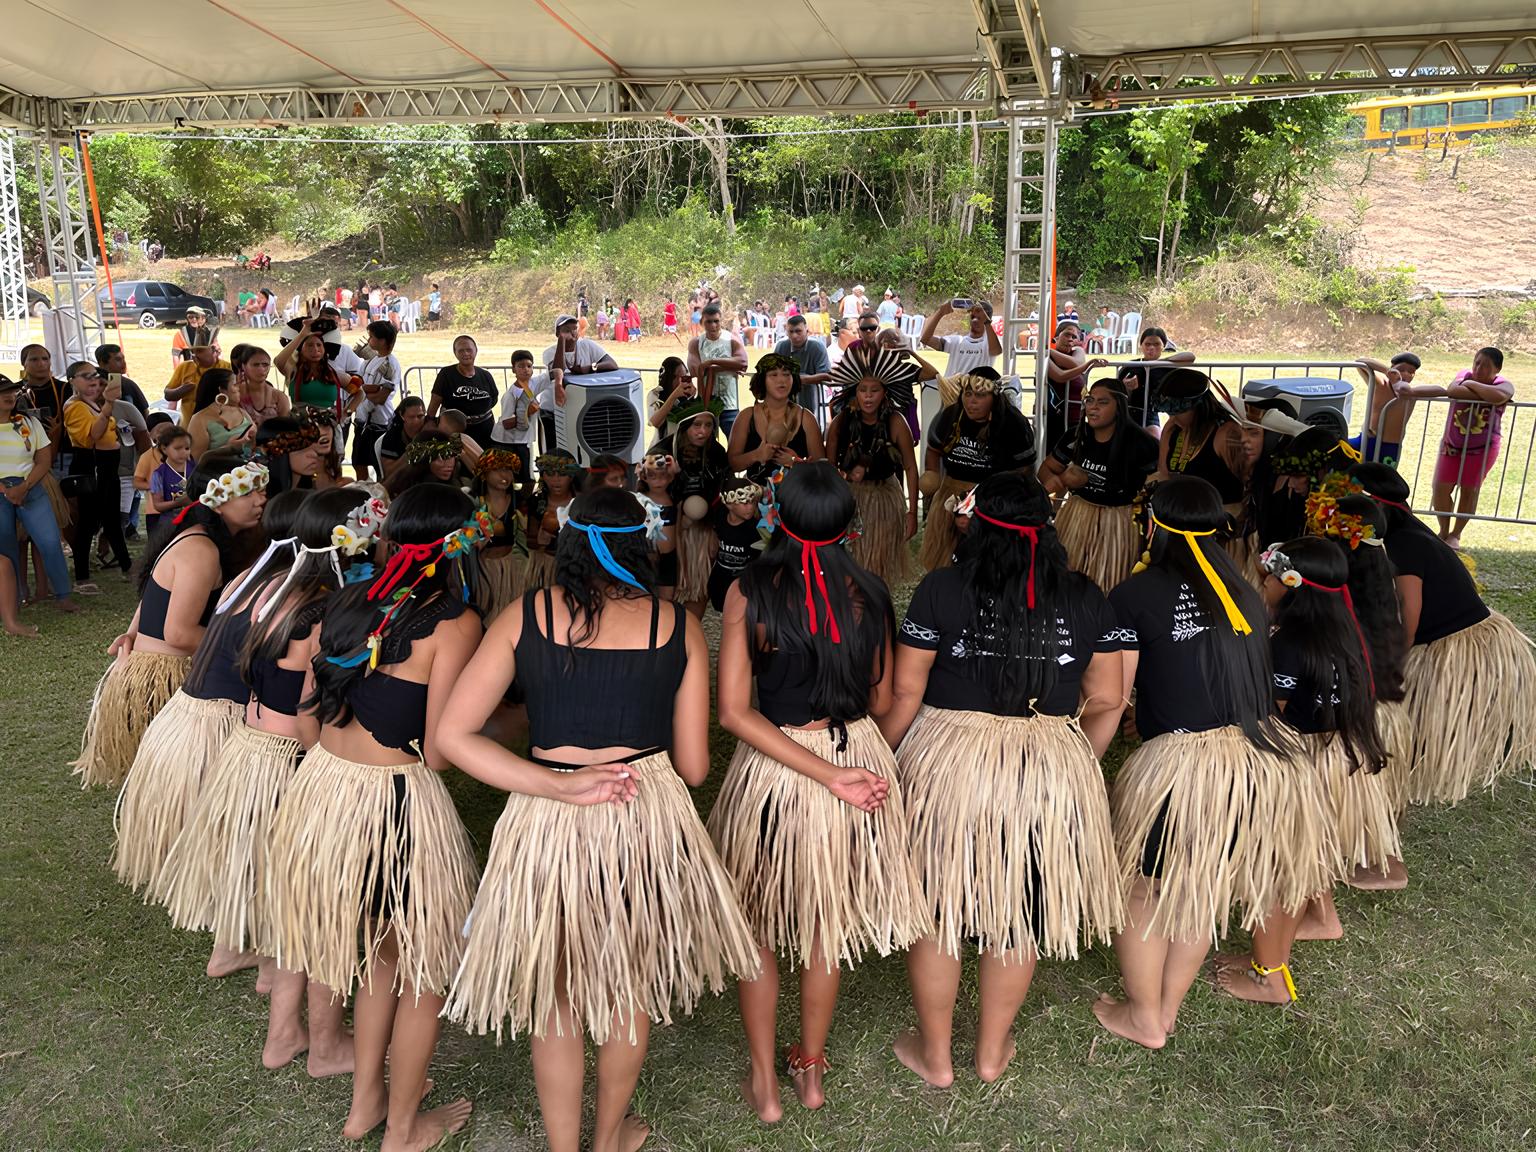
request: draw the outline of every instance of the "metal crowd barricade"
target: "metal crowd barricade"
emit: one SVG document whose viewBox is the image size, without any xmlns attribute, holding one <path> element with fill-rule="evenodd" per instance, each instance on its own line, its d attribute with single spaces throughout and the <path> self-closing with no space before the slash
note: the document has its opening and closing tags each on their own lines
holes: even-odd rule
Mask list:
<svg viewBox="0 0 1536 1152">
<path fill-rule="evenodd" d="M 1503 523 L 1536 524 L 1536 500 L 1529 506 L 1524 502 L 1536 440 L 1536 402 L 1509 401 L 1501 405 L 1439 397 L 1394 397 L 1384 408 L 1378 427 L 1385 426 L 1399 406 L 1412 405 L 1403 429 L 1397 469 L 1410 486 L 1412 509 L 1416 514 Z M 1476 446 L 1481 440 L 1497 454 L 1480 477 L 1477 511 L 1464 514 L 1455 510 L 1464 483 L 1479 480 L 1480 456 Z M 1451 455 L 1443 450 L 1445 432 L 1453 410 L 1475 431 L 1463 438 L 1472 442 L 1473 451 Z M 1440 461 L 1448 456 L 1457 461 L 1453 478 L 1447 480 L 1457 486 L 1448 508 L 1434 508 L 1434 482 Z M 1477 428 L 1492 429 L 1494 408 L 1503 408 L 1500 434 L 1496 440 Z M 1383 446 L 1379 440 L 1371 446 L 1370 458 L 1381 459 Z"/>
</svg>

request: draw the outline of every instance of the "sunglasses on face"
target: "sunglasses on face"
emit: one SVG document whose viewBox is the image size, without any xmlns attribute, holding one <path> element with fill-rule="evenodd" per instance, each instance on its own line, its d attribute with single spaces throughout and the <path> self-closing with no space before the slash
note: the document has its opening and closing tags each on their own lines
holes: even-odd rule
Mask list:
<svg viewBox="0 0 1536 1152">
<path fill-rule="evenodd" d="M 861 325 L 858 330 L 861 332 L 874 332 L 878 331 L 878 326 L 872 325 Z"/>
<path fill-rule="evenodd" d="M 78 373 L 73 379 L 95 380 L 99 380 L 103 379 L 102 375 L 98 372 L 90 371 Z"/>
</svg>

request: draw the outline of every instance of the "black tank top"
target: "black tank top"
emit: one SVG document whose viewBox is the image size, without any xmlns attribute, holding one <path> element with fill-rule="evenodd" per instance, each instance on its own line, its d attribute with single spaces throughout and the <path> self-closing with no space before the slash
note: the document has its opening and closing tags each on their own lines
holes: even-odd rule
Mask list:
<svg viewBox="0 0 1536 1152">
<path fill-rule="evenodd" d="M 1239 502 L 1243 499 L 1244 487 L 1242 479 L 1233 472 L 1217 450 L 1214 431 L 1178 472 L 1183 475 L 1199 477 L 1206 480 L 1216 488 L 1223 504 L 1228 505 Z M 1170 471 L 1174 471 L 1177 454 L 1186 434 L 1182 428 L 1175 428 L 1170 434 L 1168 459 Z"/>
<path fill-rule="evenodd" d="M 889 426 L 890 416 L 883 412 L 874 424 L 866 424 L 857 413 L 850 411 L 843 424 L 845 442 L 841 448 L 838 466 L 845 474 L 862 465 L 865 469 L 863 483 L 880 484 L 896 474 L 899 466 L 898 452 L 890 437 Z"/>
<path fill-rule="evenodd" d="M 200 700 L 227 700 L 243 705 L 249 700 L 251 692 L 239 673 L 240 655 L 251 624 L 251 605 L 232 614 L 216 639 L 216 647 L 200 680 L 189 678 L 182 688 L 187 695 Z"/>
<path fill-rule="evenodd" d="M 653 598 L 649 640 L 646 649 L 570 648 L 553 640 L 553 590 L 543 589 L 524 596 L 522 633 L 516 648 L 517 679 L 526 694 L 530 747 L 551 748 L 567 746 L 583 748 L 624 747 L 646 749 L 671 747 L 674 702 L 686 661 L 684 608 L 673 603 L 674 629 L 666 645 L 657 648 L 660 602 Z M 543 600 L 544 632 L 540 630 L 534 601 Z"/>
<path fill-rule="evenodd" d="M 151 573 L 145 584 L 141 599 L 139 615 L 139 634 L 164 642 L 165 626 L 172 592 L 159 584 Z M 217 604 L 222 587 L 222 581 L 210 591 L 208 600 L 199 619 L 199 624 L 206 627 L 211 619 Z M 167 544 L 156 559 L 156 566 L 168 550 L 187 538 L 187 534 L 183 533 Z"/>
<path fill-rule="evenodd" d="M 427 712 L 428 684 L 373 670 L 351 684 L 348 696 L 354 719 L 382 746 L 423 755 Z M 458 618 L 466 609 L 465 604 L 457 598 L 444 595 L 422 607 L 403 624 L 386 635 L 380 649 L 380 663 L 394 666 L 407 660 L 416 641 L 431 635 L 441 622 Z"/>
<path fill-rule="evenodd" d="M 808 455 L 808 444 L 803 420 L 799 418 L 802 410 L 796 405 L 791 405 L 788 412 L 797 418 L 795 431 L 785 445 L 794 452 L 797 457 L 804 458 Z M 749 413 L 747 421 L 746 451 L 753 451 L 762 445 L 763 441 L 757 429 L 755 416 L 756 404 Z M 773 461 L 755 463 L 746 470 L 746 475 L 759 483 L 774 472 L 779 465 Z"/>
<path fill-rule="evenodd" d="M 774 725 L 800 727 L 823 718 L 816 715 L 811 702 L 811 695 L 814 683 L 815 666 L 811 654 L 780 649 L 759 654 L 756 671 L 758 710 Z"/>
</svg>

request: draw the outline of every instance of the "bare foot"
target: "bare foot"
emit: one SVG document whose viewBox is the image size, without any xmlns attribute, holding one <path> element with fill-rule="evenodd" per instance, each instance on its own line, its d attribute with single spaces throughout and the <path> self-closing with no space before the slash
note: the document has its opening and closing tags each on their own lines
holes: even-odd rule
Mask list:
<svg viewBox="0 0 1536 1152">
<path fill-rule="evenodd" d="M 256 967 L 261 960 L 255 953 L 250 951 L 237 953 L 227 948 L 215 947 L 207 966 L 206 972 L 210 978 L 221 979 L 240 971 Z"/>
<path fill-rule="evenodd" d="M 631 1113 L 622 1120 L 611 1147 L 616 1152 L 637 1152 L 644 1144 L 650 1133 L 649 1125 L 637 1115 Z M 592 1152 L 606 1152 L 594 1140 Z"/>
<path fill-rule="evenodd" d="M 440 1142 L 447 1136 L 461 1131 L 470 1119 L 472 1104 L 466 1098 L 445 1106 L 416 1114 L 409 1133 L 399 1134 L 387 1126 L 380 1147 L 382 1152 L 425 1152 Z"/>
<path fill-rule="evenodd" d="M 1306 914 L 1298 924 L 1294 941 L 1330 941 L 1342 939 L 1344 935 L 1344 929 L 1335 909 L 1330 902 L 1326 913 L 1321 911 L 1317 902 L 1312 900 L 1308 906 Z"/>
<path fill-rule="evenodd" d="M 1103 1027 L 1114 1034 L 1153 1050 L 1161 1049 L 1166 1041 L 1166 1034 L 1160 1025 L 1150 1025 L 1138 1020 L 1129 1002 L 1118 1001 L 1106 994 L 1101 996 L 1093 1005 L 1093 1011 Z"/>
<path fill-rule="evenodd" d="M 18 623 L 7 622 L 4 626 L 5 632 L 13 636 L 30 638 L 38 636 L 39 632 L 36 626 Z"/>
<path fill-rule="evenodd" d="M 1007 1038 L 1001 1058 L 984 1058 L 982 1052 L 978 1049 L 975 1059 L 975 1069 L 980 1079 L 986 1083 L 993 1083 L 1002 1076 L 1016 1053 L 1016 1043 L 1011 1033 Z"/>
<path fill-rule="evenodd" d="M 773 1070 L 769 1067 L 765 1076 L 760 1078 L 754 1069 L 739 1083 L 742 1096 L 763 1124 L 773 1124 L 782 1120 L 783 1112 L 779 1092 L 779 1082 Z"/>
<path fill-rule="evenodd" d="M 792 1074 L 791 1079 L 795 1092 L 802 1106 L 809 1110 L 818 1110 L 825 1104 L 825 1096 L 823 1086 L 823 1068 L 819 1065 Z"/>
<path fill-rule="evenodd" d="M 1235 963 L 1228 965 L 1218 965 L 1215 971 L 1216 984 L 1221 991 L 1239 1000 L 1267 1004 L 1287 1004 L 1292 1000 L 1287 990 L 1283 974 L 1277 972 L 1263 977 L 1249 965 L 1246 969 Z"/>
<path fill-rule="evenodd" d="M 1408 886 L 1408 873 L 1402 860 L 1393 856 L 1388 861 L 1388 867 L 1385 871 L 1357 866 L 1352 875 L 1344 880 L 1347 885 L 1360 890 L 1402 890 Z"/>
<path fill-rule="evenodd" d="M 269 958 L 262 957 L 259 962 L 257 972 L 258 972 L 254 990 L 259 995 L 270 995 L 273 983 L 275 967 L 275 961 Z"/>
<path fill-rule="evenodd" d="M 359 1101 L 355 1096 L 343 1129 L 343 1136 L 349 1140 L 360 1141 L 387 1119 L 388 1090 L 387 1083 L 381 1082 L 377 1096 L 366 1101 Z M 425 1100 L 434 1087 L 434 1081 L 429 1077 L 424 1083 L 421 1100 Z"/>
<path fill-rule="evenodd" d="M 324 1050 L 311 1049 L 308 1056 L 307 1069 L 309 1076 L 316 1079 L 353 1073 L 355 1067 L 354 1042 L 351 1032 L 343 1032 L 340 1043 L 333 1048 Z"/>
<path fill-rule="evenodd" d="M 262 1055 L 263 1066 L 270 1070 L 281 1069 L 308 1050 L 309 1042 L 307 1031 L 301 1027 L 294 1031 L 280 1031 L 275 1034 L 269 1033 L 264 1045 Z"/>
<path fill-rule="evenodd" d="M 83 610 L 81 605 L 69 597 L 57 598 L 53 601 L 55 608 L 59 611 L 67 613 L 76 613 Z"/>
<path fill-rule="evenodd" d="M 952 1063 L 947 1057 L 943 1062 L 929 1060 L 925 1055 L 920 1033 L 916 1030 L 908 1030 L 900 1034 L 893 1043 L 893 1052 L 903 1065 L 931 1086 L 938 1088 L 950 1088 L 954 1079 Z"/>
</svg>

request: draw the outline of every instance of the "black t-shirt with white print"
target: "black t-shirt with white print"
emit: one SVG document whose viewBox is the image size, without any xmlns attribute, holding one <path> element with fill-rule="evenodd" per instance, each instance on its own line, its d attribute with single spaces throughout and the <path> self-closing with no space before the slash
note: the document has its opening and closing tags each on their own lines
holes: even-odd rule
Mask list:
<svg viewBox="0 0 1536 1152">
<path fill-rule="evenodd" d="M 499 399 L 496 380 L 488 371 L 477 366 L 470 377 L 463 376 L 455 365 L 448 365 L 439 370 L 432 387 L 432 394 L 440 398 L 444 408 L 452 408 L 463 412 L 469 424 L 482 424 L 491 417 Z"/>
<path fill-rule="evenodd" d="M 1086 425 L 1079 425 L 1052 447 L 1051 456 L 1064 465 L 1077 464 L 1089 478 L 1083 486 L 1073 490 L 1073 495 L 1099 505 L 1122 506 L 1130 504 L 1158 465 L 1159 443 L 1141 431 L 1128 429 L 1120 461 L 1111 461 L 1112 442 L 1099 442 Z M 1111 475 L 1111 466 L 1117 462 L 1116 475 Z M 1079 452 L 1079 440 L 1083 446 Z"/>
<path fill-rule="evenodd" d="M 726 594 L 731 584 L 748 566 L 763 554 L 756 546 L 761 539 L 756 518 L 750 519 L 740 524 L 734 524 L 730 521 L 728 509 L 718 505 L 712 512 L 712 520 L 718 543 L 718 549 L 708 582 L 710 597 L 717 611 L 722 611 Z"/>
<path fill-rule="evenodd" d="M 1273 667 L 1274 698 L 1286 704 L 1281 718 L 1290 727 L 1301 733 L 1321 733 L 1335 730 L 1323 723 L 1322 687 L 1304 675 L 1298 642 L 1283 632 L 1277 632 L 1271 638 L 1271 655 Z M 1331 704 L 1336 707 L 1339 703 L 1336 677 L 1329 687 Z"/>
<path fill-rule="evenodd" d="M 1036 457 L 1034 433 L 1029 421 L 1001 394 L 993 402 L 1003 406 L 1004 414 L 999 422 L 978 423 L 965 417 L 960 402 L 949 406 L 935 419 L 928 436 L 928 446 L 942 454 L 944 471 L 947 476 L 960 481 L 978 483 L 995 474 L 1032 467 Z M 953 435 L 958 422 L 958 436 Z"/>
<path fill-rule="evenodd" d="M 1135 681 L 1137 730 L 1144 741 L 1171 732 L 1202 732 L 1241 723 L 1241 717 L 1226 714 L 1208 692 L 1201 660 L 1212 640 L 1211 621 L 1191 588 L 1176 575 L 1159 568 L 1151 568 L 1127 579 L 1110 592 L 1109 601 L 1115 613 L 1122 650 L 1139 652 Z"/>
<path fill-rule="evenodd" d="M 985 682 L 976 678 L 977 665 L 968 658 L 974 641 L 968 629 L 976 601 L 965 568 L 944 568 L 928 574 L 917 588 L 897 637 L 899 643 L 917 649 L 937 652 L 924 695 L 924 704 L 936 708 L 985 712 L 997 715 L 1009 714 L 991 695 Z M 1102 593 L 1086 579 L 1074 577 L 1067 585 L 1078 609 L 1057 617 L 1057 673 L 1053 689 L 1030 710 L 1027 706 L 1016 714 L 1073 715 L 1078 712 L 1082 677 L 1094 653 L 1120 650 L 1114 615 Z M 981 638 L 983 650 L 988 638 Z"/>
</svg>

